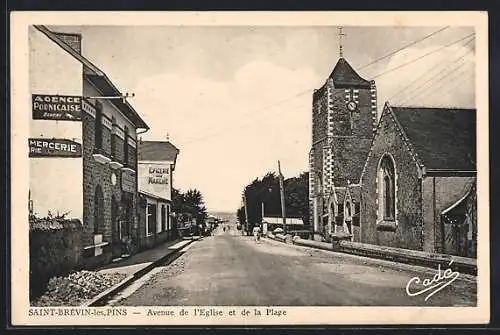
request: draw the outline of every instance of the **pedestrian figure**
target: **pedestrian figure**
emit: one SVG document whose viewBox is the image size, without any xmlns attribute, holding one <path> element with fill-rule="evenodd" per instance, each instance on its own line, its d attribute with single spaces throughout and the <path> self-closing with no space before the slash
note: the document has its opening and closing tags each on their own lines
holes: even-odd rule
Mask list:
<svg viewBox="0 0 500 335">
<path fill-rule="evenodd" d="M 253 234 L 256 242 L 258 242 L 260 239 L 260 227 L 256 225 L 253 229 Z"/>
</svg>

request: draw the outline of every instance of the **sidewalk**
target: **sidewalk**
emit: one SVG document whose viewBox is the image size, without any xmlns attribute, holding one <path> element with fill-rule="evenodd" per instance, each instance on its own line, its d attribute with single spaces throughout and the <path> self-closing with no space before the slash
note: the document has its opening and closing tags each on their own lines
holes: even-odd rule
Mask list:
<svg viewBox="0 0 500 335">
<path fill-rule="evenodd" d="M 151 265 L 155 262 L 176 251 L 182 248 L 194 240 L 189 239 L 179 239 L 167 242 L 151 249 L 145 250 L 120 261 L 108 264 L 102 267 L 97 270 L 98 273 L 120 273 L 128 275 L 132 275 Z"/>
<path fill-rule="evenodd" d="M 339 252 L 344 253 L 377 259 L 381 259 L 396 262 L 433 268 L 440 266 L 447 266 L 456 271 L 473 275 L 477 275 L 477 260 L 472 258 L 468 258 L 444 254 L 428 253 L 428 252 L 390 247 L 367 244 L 356 242 L 344 241 L 340 241 L 335 244 L 297 238 L 292 239 L 290 238 L 286 239 L 284 235 L 277 234 L 276 236 L 267 236 L 269 239 L 281 242 L 300 246 L 325 250 L 332 252 Z"/>
<path fill-rule="evenodd" d="M 162 244 L 154 248 L 143 251 L 132 256 L 114 263 L 108 264 L 102 267 L 97 270 L 98 273 L 116 273 L 125 274 L 127 277 L 119 283 L 82 304 L 82 307 L 99 306 L 110 296 L 111 296 L 121 289 L 129 285 L 135 280 L 154 268 L 154 267 L 163 262 L 168 258 L 168 256 L 182 249 L 189 244 L 200 239 L 200 237 L 179 239 Z"/>
</svg>

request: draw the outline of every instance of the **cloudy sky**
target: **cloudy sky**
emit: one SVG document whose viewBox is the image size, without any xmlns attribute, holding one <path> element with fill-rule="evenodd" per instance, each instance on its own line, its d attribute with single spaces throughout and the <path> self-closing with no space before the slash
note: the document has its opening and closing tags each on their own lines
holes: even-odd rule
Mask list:
<svg viewBox="0 0 500 335">
<path fill-rule="evenodd" d="M 136 94 L 129 101 L 143 117 L 151 129 L 141 136 L 146 140 L 165 140 L 168 133 L 171 142 L 180 149 L 173 185 L 182 190 L 197 188 L 204 194 L 207 207 L 212 211 L 235 211 L 241 202 L 241 193 L 245 185 L 269 171 L 277 170 L 277 160 L 281 161 L 282 171 L 286 178 L 295 176 L 308 169 L 308 153 L 311 142 L 311 110 L 313 89 L 321 87 L 339 58 L 338 27 L 259 27 L 77 26 L 50 26 L 55 31 L 79 33 L 83 35 L 83 54 L 106 73 L 121 91 Z M 387 99 L 393 105 L 474 107 L 474 76 L 475 70 L 473 28 L 450 26 L 431 37 L 367 66 L 378 59 L 443 28 L 438 26 L 421 28 L 344 27 L 344 56 L 363 78 L 376 81 L 380 109 Z"/>
</svg>

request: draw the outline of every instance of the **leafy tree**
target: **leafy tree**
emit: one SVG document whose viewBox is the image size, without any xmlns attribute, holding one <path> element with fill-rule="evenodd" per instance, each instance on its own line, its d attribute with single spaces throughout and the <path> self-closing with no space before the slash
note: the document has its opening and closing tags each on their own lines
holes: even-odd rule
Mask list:
<svg viewBox="0 0 500 335">
<path fill-rule="evenodd" d="M 175 188 L 172 188 L 172 196 L 171 194 L 172 200 L 172 211 L 176 213 L 181 213 L 182 211 L 182 205 L 184 201 L 184 197 L 183 193 L 179 190 Z"/>
<path fill-rule="evenodd" d="M 174 188 L 172 190 L 172 211 L 177 213 L 178 217 L 181 222 L 193 219 L 196 219 L 197 224 L 205 225 L 205 221 L 208 216 L 207 210 L 204 203 L 203 195 L 199 190 L 195 189 L 190 189 L 183 193 L 179 190 Z"/>
<path fill-rule="evenodd" d="M 202 224 L 204 227 L 205 222 L 208 217 L 206 206 L 205 208 L 203 197 L 200 191 L 196 189 L 189 189 L 184 195 L 184 211 L 189 214 L 190 214 L 192 218 L 196 219 L 197 225 Z"/>
<path fill-rule="evenodd" d="M 279 177 L 273 172 L 269 172 L 261 179 L 256 179 L 246 186 L 244 191 L 247 199 L 249 229 L 252 229 L 254 224 L 260 222 L 262 218 L 262 204 L 264 204 L 265 215 L 274 216 L 281 216 L 281 202 L 279 181 Z M 297 216 L 302 218 L 305 224 L 309 224 L 309 187 L 308 172 L 304 172 L 300 176 L 284 180 L 286 213 L 287 216 Z M 242 224 L 246 224 L 244 207 L 240 207 L 237 211 L 238 218 Z"/>
<path fill-rule="evenodd" d="M 285 196 L 286 210 L 290 215 L 297 216 L 302 218 L 305 224 L 309 224 L 309 172 L 304 172 L 299 175 L 299 177 L 296 177 L 285 180 L 284 184 L 285 190 Z"/>
</svg>

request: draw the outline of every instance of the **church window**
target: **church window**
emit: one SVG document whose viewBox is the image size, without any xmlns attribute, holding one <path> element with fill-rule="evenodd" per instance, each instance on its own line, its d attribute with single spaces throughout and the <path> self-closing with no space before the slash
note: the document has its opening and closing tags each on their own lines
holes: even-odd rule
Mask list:
<svg viewBox="0 0 500 335">
<path fill-rule="evenodd" d="M 350 221 L 351 219 L 352 214 L 351 213 L 351 205 L 349 201 L 348 200 L 345 204 L 345 213 L 346 221 Z"/>
<path fill-rule="evenodd" d="M 378 177 L 378 190 L 379 212 L 379 218 L 385 221 L 394 221 L 396 217 L 395 213 L 396 207 L 396 178 L 394 162 L 392 158 L 388 155 L 384 155 L 380 162 L 379 166 Z"/>
<path fill-rule="evenodd" d="M 322 178 L 320 173 L 317 173 L 316 178 L 316 191 L 317 193 L 321 193 L 322 191 Z"/>
</svg>

